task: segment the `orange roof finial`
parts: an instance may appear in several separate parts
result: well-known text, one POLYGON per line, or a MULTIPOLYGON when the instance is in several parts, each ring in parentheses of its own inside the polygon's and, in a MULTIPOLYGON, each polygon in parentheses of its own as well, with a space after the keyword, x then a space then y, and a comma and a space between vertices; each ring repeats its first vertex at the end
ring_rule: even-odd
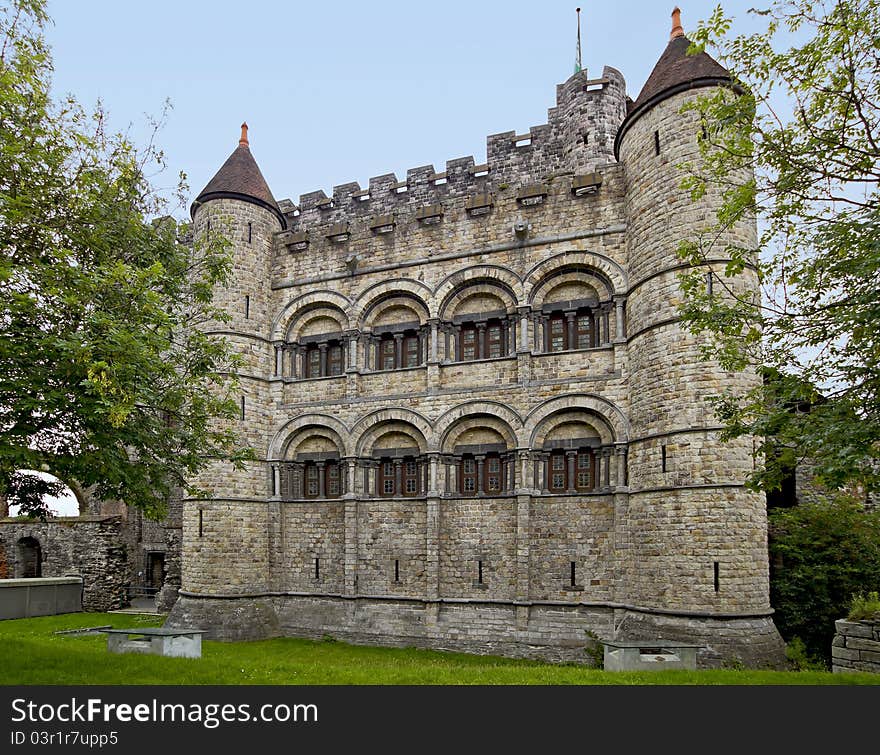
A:
POLYGON ((680 8, 676 6, 672 12, 672 28, 670 37, 670 41, 678 37, 684 37, 684 31, 681 22, 681 12, 680 8))
POLYGON ((249 147, 248 137, 247 134, 248 130, 248 126, 245 121, 241 126, 241 136, 239 141, 239 145, 242 146, 249 147))

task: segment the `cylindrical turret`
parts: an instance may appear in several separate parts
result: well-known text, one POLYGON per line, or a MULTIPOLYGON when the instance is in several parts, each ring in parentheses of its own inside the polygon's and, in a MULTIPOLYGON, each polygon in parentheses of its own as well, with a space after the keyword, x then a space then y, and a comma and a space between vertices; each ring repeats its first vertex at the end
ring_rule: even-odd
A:
MULTIPOLYGON (((700 229, 712 225, 722 200, 717 186, 696 202, 681 187, 681 163, 699 163, 699 123, 695 112, 681 113, 683 105, 704 95, 708 87, 733 87, 728 72, 705 53, 691 56, 676 8, 670 42, 619 131, 616 147, 627 176, 627 223, 630 293, 627 301, 630 377, 631 444, 629 454, 629 503, 621 528, 620 601, 659 612, 712 617, 766 617, 770 611, 764 499, 743 486, 752 465, 752 441, 745 438, 724 444, 719 438, 719 423, 706 399, 728 393, 740 394, 758 384, 759 378, 754 372, 732 373, 701 357, 699 338, 682 327, 678 307, 682 298, 677 278, 684 266, 676 251, 682 240, 694 240, 700 229)), ((756 224, 744 221, 729 229, 715 246, 716 252, 707 269, 723 274, 725 244, 756 247, 756 224)), ((734 285, 745 290, 757 289, 755 272, 746 269, 734 285)), ((769 619, 764 618, 766 643, 779 643, 769 619)))
MULTIPOLYGON (((193 203, 192 212, 195 239, 200 240, 212 234, 222 234, 231 243, 233 263, 227 286, 215 289, 214 303, 230 315, 228 322, 212 322, 205 326, 207 331, 226 340, 243 360, 240 370, 240 415, 233 421, 243 445, 252 446, 260 457, 270 432, 269 421, 271 398, 268 380, 274 373, 274 349, 266 333, 270 321, 271 271, 275 234, 285 228, 284 219, 251 153, 247 135, 247 124, 243 124, 239 145, 193 203)), ((182 596, 191 593, 204 595, 260 593, 269 589, 269 514, 267 503, 269 480, 264 460, 257 460, 238 472, 228 462, 211 463, 195 482, 213 494, 210 500, 185 500, 183 518, 182 596)))

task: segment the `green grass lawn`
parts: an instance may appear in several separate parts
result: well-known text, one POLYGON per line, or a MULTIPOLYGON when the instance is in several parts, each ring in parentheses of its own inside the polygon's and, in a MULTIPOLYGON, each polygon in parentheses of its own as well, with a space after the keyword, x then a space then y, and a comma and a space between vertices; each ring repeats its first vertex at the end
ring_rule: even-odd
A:
POLYGON ((58 630, 111 625, 118 628, 160 626, 160 618, 130 615, 83 613, 30 619, 0 621, 0 684, 164 684, 168 685, 207 684, 456 684, 479 685, 512 684, 626 684, 630 685, 731 684, 880 684, 880 675, 758 671, 671 671, 632 673, 599 671, 572 665, 555 665, 496 657, 430 651, 410 648, 398 649, 353 646, 341 642, 288 639, 234 643, 204 642, 202 659, 180 659, 130 654, 108 654, 105 635, 55 635, 58 630))

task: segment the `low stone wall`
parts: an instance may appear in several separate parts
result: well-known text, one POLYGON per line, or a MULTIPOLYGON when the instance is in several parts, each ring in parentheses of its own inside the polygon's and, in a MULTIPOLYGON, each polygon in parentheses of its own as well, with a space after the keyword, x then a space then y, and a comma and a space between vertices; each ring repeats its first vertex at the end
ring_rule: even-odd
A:
POLYGON ((0 579, 0 620, 53 615, 82 611, 82 602, 83 582, 80 577, 64 578, 0 579))
POLYGON ((880 673, 880 617, 873 620, 854 621, 840 620, 835 622, 836 634, 832 643, 832 671, 836 673, 846 673, 856 671, 880 673))

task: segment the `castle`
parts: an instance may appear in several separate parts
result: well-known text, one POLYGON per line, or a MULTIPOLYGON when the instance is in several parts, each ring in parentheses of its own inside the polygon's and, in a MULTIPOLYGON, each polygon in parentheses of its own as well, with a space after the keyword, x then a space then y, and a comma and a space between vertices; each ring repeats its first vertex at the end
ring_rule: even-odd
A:
MULTIPOLYGON (((232 282, 215 295, 232 319, 211 329, 242 355, 240 433, 261 458, 242 472, 217 462, 198 480, 214 497, 183 503, 182 587, 168 624, 198 626, 223 639, 328 635, 357 642, 423 646, 584 661, 585 630, 604 638, 677 639, 701 643, 700 665, 716 665, 734 657, 752 665, 775 661, 782 647, 769 604, 765 501, 742 484, 753 463, 751 440, 723 443, 707 397, 754 386, 755 374, 727 372, 700 357, 698 339, 680 326, 677 245, 714 220, 719 190, 695 201, 680 188, 680 163, 699 159, 697 118, 681 108, 714 87, 734 88, 729 73, 704 52, 691 57, 676 9, 670 41, 635 102, 628 98, 622 74, 607 66, 599 79, 580 71, 559 87, 546 125, 489 136, 485 165, 469 157, 449 161, 441 173, 428 166, 370 179, 368 189, 352 183, 276 203, 252 155, 247 135, 191 206, 195 235, 224 227, 235 245, 232 282)), ((739 223, 728 230, 728 241, 756 246, 755 224, 739 223)), ((734 285, 756 289, 755 271, 746 268, 734 285)), ((706 266, 722 275, 726 260, 718 257, 706 266)))

